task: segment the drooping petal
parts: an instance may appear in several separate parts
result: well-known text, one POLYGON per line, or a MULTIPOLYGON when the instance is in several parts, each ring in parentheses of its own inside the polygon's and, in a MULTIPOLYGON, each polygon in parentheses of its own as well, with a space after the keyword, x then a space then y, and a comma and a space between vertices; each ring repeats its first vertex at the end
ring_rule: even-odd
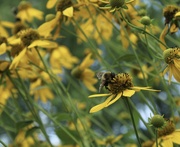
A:
POLYGON ((6 44, 4 43, 3 42, 0 46, 0 55, 4 54, 6 51, 6 44))
POLYGON ((26 53, 27 50, 24 48, 19 54, 19 55, 14 58, 9 68, 9 69, 13 69, 17 67, 20 61, 26 53))
POLYGON ((112 100, 110 99, 112 99, 114 95, 112 95, 106 99, 106 101, 93 107, 90 109, 90 113, 93 113, 101 110, 106 107, 107 103, 110 103, 108 102, 112 100))
POLYGON ((67 16, 68 17, 72 17, 73 15, 73 7, 72 6, 67 8, 63 11, 63 15, 67 16))
POLYGON ((114 94, 115 98, 112 99, 114 100, 112 100, 108 103, 107 103, 106 107, 107 107, 112 104, 114 103, 121 98, 122 94, 122 93, 123 92, 119 93, 115 96, 114 94))
POLYGON ((176 68, 176 66, 173 66, 171 67, 174 78, 179 82, 180 82, 180 69, 176 68))
POLYGON ((47 48, 56 48, 58 46, 57 43, 46 40, 36 40, 32 42, 28 47, 28 48, 32 48, 37 46, 47 48))
POLYGON ((131 90, 127 89, 123 91, 123 96, 127 97, 131 97, 133 94, 134 96, 135 90, 131 90))
POLYGON ((88 89, 93 92, 96 92, 98 90, 94 87, 96 86, 93 86, 93 83, 91 81, 83 80, 84 85, 88 88, 86 89, 88 89))
POLYGON ((178 59, 174 59, 173 62, 174 60, 174 64, 179 71, 180 71, 180 60, 178 59))
POLYGON ((172 70, 172 65, 170 65, 169 68, 169 78, 168 76, 169 85, 171 83, 172 75, 173 75, 172 70))
POLYGON ((87 97, 90 98, 94 98, 99 97, 103 97, 113 95, 110 93, 106 94, 94 94, 87 97))

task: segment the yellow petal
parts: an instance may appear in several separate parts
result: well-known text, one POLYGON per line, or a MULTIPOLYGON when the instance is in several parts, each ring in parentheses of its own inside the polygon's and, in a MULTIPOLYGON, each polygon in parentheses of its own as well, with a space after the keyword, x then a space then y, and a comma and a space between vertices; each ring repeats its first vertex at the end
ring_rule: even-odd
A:
POLYGON ((165 42, 165 37, 167 34, 168 33, 169 25, 167 23, 166 26, 164 28, 160 36, 160 40, 163 44, 160 43, 160 47, 163 51, 166 50, 166 46, 163 46, 166 45, 166 42, 165 42), (163 44, 165 44, 163 45, 163 44))
POLYGON ((172 75, 173 75, 172 70, 172 65, 169 65, 169 78, 168 76, 169 85, 171 83, 172 75))
POLYGON ((0 46, 0 55, 4 54, 6 51, 6 44, 4 43, 3 42, 0 46))
POLYGON ((86 68, 93 64, 94 60, 91 59, 91 54, 92 56, 91 52, 90 55, 89 53, 80 65, 80 69, 84 70, 86 68))
POLYGON ((174 60, 174 64, 179 71, 180 69, 180 60, 178 59, 174 59, 173 62, 174 60))
POLYGON ((110 103, 108 102, 112 100, 110 99, 112 99, 114 95, 112 95, 106 99, 106 101, 93 107, 90 109, 90 113, 93 113, 101 110, 106 107, 107 103, 110 103))
MULTIPOLYGON (((112 98, 114 99, 110 101, 106 106, 107 107, 112 104, 116 102, 117 100, 121 98, 122 94, 123 93, 118 93, 115 98, 112 98)), ((114 94, 114 96, 115 96, 115 95, 114 94)))
POLYGON ((135 90, 129 90, 127 89, 123 91, 123 96, 127 97, 131 97, 133 94, 134 96, 135 90))
POLYGON ((130 88, 136 91, 145 90, 149 91, 153 91, 157 92, 161 90, 150 89, 152 88, 150 87, 139 87, 135 86, 130 88))
POLYGON ((176 129, 175 133, 174 131, 172 135, 173 135, 172 141, 175 143, 180 145, 180 130, 177 131, 176 129))
POLYGON ((102 97, 103 97, 112 95, 110 93, 108 94, 94 94, 87 97, 89 98, 102 97))
POLYGON ((39 26, 38 31, 38 33, 42 36, 46 37, 50 36, 51 31, 57 26, 61 15, 61 12, 58 11, 56 14, 56 17, 53 19, 47 22, 46 22, 39 26))
POLYGON ((47 5, 46 3, 46 8, 50 9, 53 8, 57 1, 58 0, 48 0, 47 5))
POLYGON ((63 11, 63 15, 67 16, 68 17, 72 17, 73 15, 73 7, 72 6, 67 8, 63 11))
POLYGON ((14 58, 9 68, 9 69, 13 69, 17 67, 20 61, 26 53, 27 50, 24 48, 19 54, 19 55, 14 58))
POLYGON ((176 68, 177 67, 173 65, 171 66, 172 72, 172 73, 175 79, 179 82, 180 82, 180 69, 176 68))
POLYGON ((56 48, 57 47, 57 43, 46 40, 36 40, 32 42, 28 47, 28 48, 32 48, 37 46, 47 48, 56 48))

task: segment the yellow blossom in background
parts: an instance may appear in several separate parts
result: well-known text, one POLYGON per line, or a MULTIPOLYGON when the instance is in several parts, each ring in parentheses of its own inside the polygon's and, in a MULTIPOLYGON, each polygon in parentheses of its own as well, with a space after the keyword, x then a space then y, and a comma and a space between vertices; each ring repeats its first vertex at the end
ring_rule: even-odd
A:
MULTIPOLYGON (((96 16, 98 17, 97 18, 95 22, 91 19, 89 19, 85 22, 82 22, 80 26, 83 31, 83 34, 82 32, 78 27, 77 31, 78 37, 79 37, 77 41, 79 42, 77 43, 83 43, 81 42, 87 41, 88 38, 91 38, 96 40, 98 44, 101 44, 102 43, 102 39, 107 40, 109 40, 112 35, 113 27, 112 23, 110 22, 100 14, 96 16)), ((105 13, 106 16, 110 18, 111 16, 111 14, 107 13, 105 13)))
MULTIPOLYGON (((137 36, 133 31, 131 28, 132 27, 129 27, 125 21, 120 22, 117 20, 120 25, 120 39, 124 48, 127 49, 131 41, 133 45, 137 45, 136 44, 138 40, 138 37, 137 36)), ((138 16, 138 12, 137 11, 134 7, 133 5, 128 5, 128 9, 124 10, 124 13, 123 13, 126 19, 134 25, 140 27, 144 26, 139 22, 140 18, 140 16, 138 16)))
POLYGON ((15 25, 11 22, 5 21, 0 20, 0 36, 5 37, 9 37, 9 34, 7 30, 5 29, 8 28, 12 29, 14 26, 15 25))
POLYGON ((89 89, 91 91, 95 92, 96 90, 96 88, 94 86, 95 83, 97 83, 97 79, 93 76, 95 76, 95 73, 89 68, 94 62, 93 58, 92 60, 91 58, 92 54, 88 54, 84 60, 83 60, 81 64, 74 68, 71 72, 72 75, 81 80, 82 80, 82 81, 88 90, 89 89))
POLYGON ((168 80, 170 85, 171 81, 171 79, 173 75, 175 79, 179 82, 180 82, 180 48, 176 47, 175 48, 171 48, 167 49, 163 52, 163 56, 166 63, 167 63, 167 67, 164 69, 163 74, 163 75, 167 72, 169 71, 169 76, 168 80))
POLYGON ((42 20, 43 18, 43 12, 39 10, 32 7, 31 3, 30 3, 26 1, 21 1, 21 2, 17 8, 17 12, 16 17, 20 19, 20 20, 24 22, 24 21, 28 22, 32 22, 34 18, 39 19, 37 20, 42 20))
POLYGON ((97 144, 100 145, 107 146, 111 145, 112 146, 113 145, 120 140, 122 140, 120 139, 124 136, 122 135, 117 135, 119 136, 110 135, 112 136, 108 136, 102 139, 96 139, 97 144))
POLYGON ((123 96, 128 98, 135 94, 135 92, 142 90, 154 91, 158 91, 160 90, 156 90, 149 88, 151 87, 139 87, 133 86, 132 79, 129 75, 130 74, 124 73, 118 73, 120 74, 116 74, 114 77, 112 76, 108 83, 104 86, 108 86, 106 87, 109 91, 109 93, 105 94, 98 94, 90 95, 89 98, 93 98, 100 97, 109 96, 104 102, 95 106, 90 109, 90 113, 93 113, 102 110, 104 108, 105 108, 114 103, 118 100, 123 96))
POLYGON ((59 45, 59 47, 52 50, 50 57, 50 63, 52 67, 52 68, 57 69, 61 69, 62 71, 62 67, 69 69, 72 69, 73 65, 79 62, 79 59, 77 57, 73 56, 69 50, 66 46, 61 45, 60 47, 59 45))
MULTIPOLYGON (((15 56, 10 66, 10 69, 13 69, 17 67, 20 61, 23 57, 24 56, 29 52, 31 52, 30 48, 31 49, 36 50, 34 49, 38 47, 47 48, 53 48, 57 47, 57 43, 47 40, 43 39, 41 39, 39 34, 36 30, 30 29, 26 29, 21 31, 18 34, 19 38, 16 39, 11 41, 10 44, 14 45, 18 44, 22 44, 22 48, 20 52, 17 56, 15 56)), ((17 48, 18 50, 20 49, 18 48, 17 48)), ((32 55, 31 57, 33 57, 32 55)))
POLYGON ((154 67, 153 66, 149 67, 145 64, 146 65, 142 65, 141 70, 142 68, 142 73, 140 69, 132 69, 132 71, 133 75, 138 77, 140 79, 145 79, 143 78, 148 79, 148 74, 152 72, 154 69, 154 67))

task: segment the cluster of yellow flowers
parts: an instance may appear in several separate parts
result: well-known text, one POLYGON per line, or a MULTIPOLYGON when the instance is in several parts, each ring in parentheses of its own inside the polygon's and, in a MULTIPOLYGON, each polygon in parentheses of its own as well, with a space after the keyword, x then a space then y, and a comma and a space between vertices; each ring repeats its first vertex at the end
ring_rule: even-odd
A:
MULTIPOLYGON (((93 92, 97 92, 97 87, 98 77, 100 81, 99 92, 105 87, 108 93, 92 94, 88 98, 107 97, 106 101, 94 106, 89 110, 88 104, 83 104, 78 101, 77 106, 78 110, 69 107, 72 106, 65 106, 68 112, 74 110, 73 114, 82 109, 83 111, 87 108, 87 112, 94 113, 108 107, 122 98, 126 101, 129 108, 129 98, 141 90, 156 92, 160 92, 160 84, 161 76, 165 76, 166 72, 169 72, 168 79, 168 83, 172 84, 172 76, 178 82, 180 82, 180 47, 170 47, 166 44, 172 44, 171 39, 167 41, 166 37, 179 31, 180 7, 172 5, 166 6, 163 10, 163 14, 165 18, 164 30, 159 26, 152 23, 153 22, 147 14, 146 5, 137 0, 73 0, 48 0, 46 4, 46 12, 53 12, 51 13, 46 13, 33 7, 31 3, 27 1, 21 1, 14 11, 14 22, 0 20, 0 113, 4 112, 9 100, 13 99, 18 101, 18 97, 23 97, 25 103, 42 130, 48 143, 51 144, 46 133, 39 116, 34 108, 35 103, 40 101, 47 104, 60 95, 62 96, 62 104, 66 104, 66 98, 69 98, 71 94, 82 93, 74 97, 83 97, 88 95, 93 92), (160 59, 164 59, 163 64, 167 64, 163 71, 156 71, 162 67, 160 59), (77 90, 71 90, 75 82, 77 90), (134 85, 142 84, 142 80, 145 84, 144 87, 134 85), (97 70, 105 70, 96 74, 97 70), (137 77, 137 81, 133 82, 135 76, 137 77), (154 85, 158 90, 152 89, 154 85), (75 35, 75 39, 70 37, 75 35), (119 44, 115 44, 116 40, 119 44), (107 72, 107 70, 114 72, 107 72)), ((171 121, 167 121, 163 119, 163 127, 155 128, 158 132, 157 140, 150 140, 149 146, 173 147, 173 143, 179 144, 180 131, 175 129, 175 125, 171 121), (169 125, 172 131, 166 131, 169 125)), ((83 116, 84 124, 81 121, 81 117, 76 119, 76 123, 71 122, 74 118, 66 124, 68 128, 69 132, 74 131, 80 132, 81 142, 85 146, 89 139, 86 135, 91 131, 88 130, 91 126, 89 119, 93 115, 86 117, 83 116), (87 132, 83 124, 88 128, 87 132)), ((37 127, 29 125, 25 125, 18 131, 14 141, 10 146, 22 146, 29 147, 39 142, 37 135, 27 136, 25 132, 37 127)), ((106 138, 93 140, 96 144, 106 146, 112 145, 118 142, 124 135, 111 135, 107 134, 106 138)), ((133 123, 139 145, 146 146, 145 143, 141 144, 135 125, 133 123)), ((74 146, 81 146, 77 142, 75 137, 72 137, 76 142, 74 146)), ((126 146, 137 146, 135 144, 126 146)), ((134 120, 133 115, 131 115, 133 122, 134 120)), ((73 100, 72 104, 77 103, 73 100)), ((58 123, 55 119, 52 121, 58 123)), ((129 113, 132 114, 131 108, 129 113)), ((176 42, 176 45, 180 43, 176 42)))

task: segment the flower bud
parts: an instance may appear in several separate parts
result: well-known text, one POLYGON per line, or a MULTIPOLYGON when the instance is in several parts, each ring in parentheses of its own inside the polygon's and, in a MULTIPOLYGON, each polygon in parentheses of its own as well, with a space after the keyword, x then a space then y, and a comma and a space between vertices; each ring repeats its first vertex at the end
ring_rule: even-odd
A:
POLYGON ((156 128, 162 128, 164 125, 165 124, 165 120, 164 120, 163 116, 159 115, 154 115, 150 120, 151 125, 156 128))
POLYGON ((147 16, 143 16, 140 21, 143 25, 150 25, 151 23, 151 19, 147 16))
POLYGON ((45 18, 46 23, 47 22, 50 21, 55 18, 55 15, 53 14, 47 14, 45 18))

